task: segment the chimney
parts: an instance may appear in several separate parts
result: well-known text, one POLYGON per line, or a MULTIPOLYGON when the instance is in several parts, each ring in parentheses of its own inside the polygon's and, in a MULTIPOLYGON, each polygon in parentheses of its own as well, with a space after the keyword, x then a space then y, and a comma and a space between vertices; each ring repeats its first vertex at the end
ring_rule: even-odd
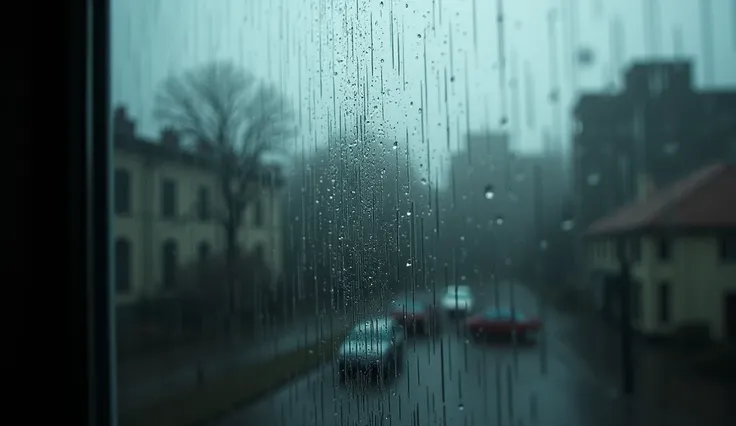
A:
POLYGON ((123 106, 119 106, 114 110, 113 123, 113 135, 116 141, 130 141, 134 139, 136 132, 135 123, 128 115, 127 108, 123 106))
POLYGON ((163 146, 169 148, 173 150, 180 150, 179 137, 178 135, 173 129, 167 128, 161 131, 161 142, 163 146))
POLYGON ((196 143, 196 147, 197 153, 203 156, 211 156, 213 152, 213 149, 212 144, 202 139, 198 139, 196 143))

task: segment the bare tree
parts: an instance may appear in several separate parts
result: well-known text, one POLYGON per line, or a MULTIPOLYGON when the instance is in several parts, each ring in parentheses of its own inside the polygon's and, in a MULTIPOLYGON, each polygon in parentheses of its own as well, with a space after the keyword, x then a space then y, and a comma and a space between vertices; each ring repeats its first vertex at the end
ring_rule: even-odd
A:
MULTIPOLYGON (((185 142, 194 143, 210 155, 218 175, 220 189, 224 203, 224 212, 219 216, 225 232, 227 268, 232 271, 238 254, 237 234, 242 222, 244 210, 262 189, 253 182, 261 175, 262 158, 265 153, 274 149, 294 132, 293 113, 285 98, 273 87, 260 82, 254 75, 229 62, 213 62, 206 65, 189 70, 180 75, 169 76, 160 86, 155 103, 155 116, 165 125, 180 133, 185 142)), ((231 272, 229 279, 231 320, 236 310, 235 297, 235 278, 231 272)))

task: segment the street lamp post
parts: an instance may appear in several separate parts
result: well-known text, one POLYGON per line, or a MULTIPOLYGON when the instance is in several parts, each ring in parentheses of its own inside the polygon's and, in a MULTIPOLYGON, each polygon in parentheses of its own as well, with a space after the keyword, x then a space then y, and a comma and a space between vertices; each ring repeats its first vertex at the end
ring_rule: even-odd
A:
POLYGON ((618 283, 620 291, 621 301, 621 316, 620 320, 621 344, 621 355, 622 383, 624 394, 632 394, 634 390, 633 346, 632 342, 633 338, 633 333, 631 321, 632 314, 631 293, 632 281, 631 277, 630 264, 627 257, 627 240, 623 238, 619 238, 617 242, 617 258, 620 265, 619 281, 618 283))

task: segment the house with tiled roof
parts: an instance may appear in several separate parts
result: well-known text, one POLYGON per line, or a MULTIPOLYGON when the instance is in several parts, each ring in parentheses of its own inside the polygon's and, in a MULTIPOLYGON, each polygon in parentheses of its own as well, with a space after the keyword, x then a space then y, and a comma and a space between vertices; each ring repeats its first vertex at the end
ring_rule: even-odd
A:
POLYGON ((586 248, 589 284, 599 307, 605 315, 620 319, 622 294, 617 278, 622 258, 629 264, 632 276, 632 322, 636 330, 646 335, 665 335, 676 331, 680 326, 696 324, 706 326, 714 340, 736 340, 736 164, 715 164, 703 168, 669 186, 657 189, 651 188, 637 201, 593 222, 587 230, 586 248))

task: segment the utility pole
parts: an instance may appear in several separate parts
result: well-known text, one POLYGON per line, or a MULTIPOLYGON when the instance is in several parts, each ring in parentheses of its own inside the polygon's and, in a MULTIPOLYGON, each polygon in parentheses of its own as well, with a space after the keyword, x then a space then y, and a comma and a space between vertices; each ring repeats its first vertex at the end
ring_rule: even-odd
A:
POLYGON ((633 333, 631 321, 632 314, 631 303, 631 292, 632 282, 630 268, 630 263, 627 257, 627 239, 623 238, 619 238, 616 245, 617 251, 617 256, 620 266, 620 271, 618 283, 620 289, 621 303, 621 316, 620 320, 621 342, 621 354, 622 384, 624 393, 628 395, 632 394, 634 390, 633 345, 633 333))

